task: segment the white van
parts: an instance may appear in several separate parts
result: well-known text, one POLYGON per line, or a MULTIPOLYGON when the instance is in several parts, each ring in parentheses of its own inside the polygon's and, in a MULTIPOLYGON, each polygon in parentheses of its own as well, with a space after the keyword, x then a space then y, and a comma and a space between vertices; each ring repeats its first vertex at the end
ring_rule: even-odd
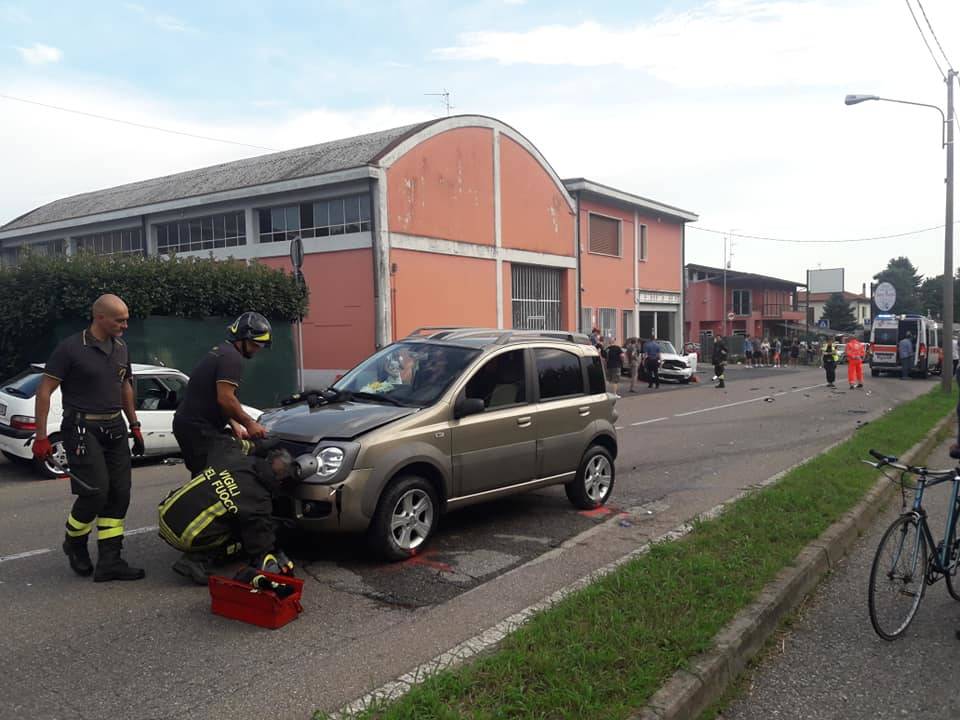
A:
POLYGON ((941 324, 928 317, 914 314, 898 315, 880 314, 875 317, 872 325, 870 338, 871 356, 870 363, 872 376, 879 376, 883 371, 900 372, 898 344, 909 332, 912 337, 914 353, 913 364, 914 373, 924 377, 932 373, 941 373, 943 356, 941 343, 942 329, 941 324))

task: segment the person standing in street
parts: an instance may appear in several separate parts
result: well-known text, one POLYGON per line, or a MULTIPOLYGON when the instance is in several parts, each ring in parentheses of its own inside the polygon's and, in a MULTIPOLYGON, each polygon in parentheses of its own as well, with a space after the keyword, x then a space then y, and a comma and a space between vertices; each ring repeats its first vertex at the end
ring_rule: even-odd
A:
POLYGON ((661 349, 655 335, 649 340, 644 343, 642 348, 643 364, 648 380, 648 388, 659 388, 660 383, 659 376, 659 371, 661 359, 661 349))
POLYGON ((846 341, 845 348, 845 355, 847 359, 848 367, 848 381, 850 385, 850 389, 863 388, 863 371, 864 349, 862 344, 855 336, 846 341))
POLYGON ((239 447, 236 442, 266 437, 267 430, 244 411, 236 392, 241 384, 243 359, 252 359, 261 349, 270 347, 272 343, 272 329, 268 320, 257 312, 244 312, 228 329, 228 339, 213 347, 196 366, 190 376, 183 400, 176 412, 173 421, 173 432, 181 451, 183 459, 192 476, 196 476, 210 465, 210 456, 239 447))
POLYGON ((790 346, 790 357, 789 361, 791 367, 797 367, 800 353, 800 344, 799 337, 794 337, 791 345, 790 346))
POLYGON ((911 333, 908 332, 903 339, 898 342, 898 356, 901 367, 901 379, 905 380, 908 379, 912 366, 914 352, 914 348, 911 333))
POLYGON ((960 344, 957 337, 953 335, 952 340, 952 358, 953 372, 954 376, 956 376, 958 364, 960 352, 960 344))
POLYGON ((631 338, 627 343, 625 348, 626 360, 629 369, 630 377, 630 393, 636 393, 636 384, 638 377, 641 351, 638 338, 631 338))
POLYGON ((779 338, 775 338, 772 343, 773 361, 773 367, 777 368, 781 368, 781 359, 782 343, 779 338))
POLYGON ((614 386, 614 392, 619 394, 619 386, 623 364, 623 350, 613 338, 603 351, 606 361, 607 381, 614 386))
POLYGON ((751 338, 748 333, 744 339, 744 366, 748 369, 752 367, 753 347, 751 338))
POLYGON ((125 303, 116 295, 104 294, 93 303, 91 326, 59 343, 46 363, 35 401, 36 435, 32 448, 35 457, 46 460, 54 452, 46 432, 51 395, 57 387, 61 388, 63 409, 61 431, 71 477, 71 490, 77 497, 67 518, 63 550, 74 573, 86 577, 93 574, 95 582, 143 579, 146 571, 127 564, 122 555, 125 517, 130 503, 131 485, 131 449, 127 438, 133 433, 133 455, 144 455, 145 446, 135 408, 135 396, 128 348, 120 338, 128 326, 129 312, 125 303), (86 545, 95 524, 98 536, 98 556, 95 570, 86 545), (120 413, 126 414, 129 428, 120 413))
POLYGON ((835 388, 836 370, 838 359, 838 355, 835 349, 832 341, 828 340, 824 343, 822 354, 822 360, 827 382, 827 387, 835 388))
POLYGON ((723 337, 718 337, 714 340, 712 356, 712 362, 714 366, 714 379, 719 382, 715 387, 719 389, 725 388, 725 381, 724 372, 728 354, 727 346, 723 337))

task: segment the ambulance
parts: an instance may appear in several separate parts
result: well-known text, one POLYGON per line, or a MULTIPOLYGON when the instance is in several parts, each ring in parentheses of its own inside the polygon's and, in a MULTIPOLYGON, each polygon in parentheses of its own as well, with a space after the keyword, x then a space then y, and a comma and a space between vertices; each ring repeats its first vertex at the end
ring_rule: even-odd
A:
POLYGON ((931 373, 940 373, 942 368, 941 324, 928 317, 914 314, 899 315, 879 314, 873 320, 870 337, 871 355, 870 363, 872 376, 877 376, 886 371, 899 373, 898 343, 909 333, 913 340, 913 373, 925 377, 931 373))

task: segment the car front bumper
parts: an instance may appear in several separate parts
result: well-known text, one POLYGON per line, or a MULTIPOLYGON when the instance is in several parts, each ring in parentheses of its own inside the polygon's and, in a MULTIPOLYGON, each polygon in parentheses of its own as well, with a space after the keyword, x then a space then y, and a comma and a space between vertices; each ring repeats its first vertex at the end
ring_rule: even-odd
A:
POLYGON ((371 474, 371 469, 353 469, 344 481, 331 484, 301 483, 289 494, 276 499, 274 505, 274 516, 282 523, 307 532, 365 532, 372 519, 365 515, 362 508, 362 492, 371 474))
POLYGON ((659 372, 660 378, 683 380, 689 379, 693 376, 694 372, 692 368, 673 368, 661 367, 659 372))

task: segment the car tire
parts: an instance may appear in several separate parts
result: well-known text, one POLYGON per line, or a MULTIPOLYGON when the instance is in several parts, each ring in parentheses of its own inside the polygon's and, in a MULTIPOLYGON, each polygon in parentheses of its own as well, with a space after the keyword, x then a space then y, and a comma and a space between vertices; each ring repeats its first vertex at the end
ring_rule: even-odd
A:
MULTIPOLYGON (((33 461, 35 471, 42 477, 46 479, 56 479, 68 477, 65 473, 57 470, 49 459, 41 461, 37 459, 33 461)), ((62 466, 66 466, 67 462, 66 457, 66 449, 62 441, 60 433, 54 433, 48 436, 54 451, 54 456, 58 458, 62 466)))
POLYGON ((386 560, 397 561, 412 557, 422 550, 433 533, 438 523, 440 507, 436 491, 432 484, 422 477, 414 475, 403 475, 392 481, 381 495, 372 521, 368 531, 368 543, 372 551, 386 560))
POLYGON ((575 478, 564 486, 566 494, 571 503, 578 508, 587 510, 594 509, 606 503, 612 493, 615 481, 615 470, 613 457, 607 449, 599 445, 592 445, 587 449, 582 458, 575 478))
POLYGON ((31 464, 34 460, 31 458, 24 458, 7 451, 2 451, 3 456, 7 458, 10 462, 15 464, 22 465, 31 464))

